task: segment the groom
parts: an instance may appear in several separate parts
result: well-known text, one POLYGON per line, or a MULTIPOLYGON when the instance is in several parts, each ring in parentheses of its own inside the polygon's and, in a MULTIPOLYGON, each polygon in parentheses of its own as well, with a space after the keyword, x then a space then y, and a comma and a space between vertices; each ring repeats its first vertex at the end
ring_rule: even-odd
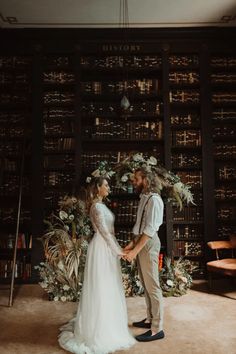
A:
POLYGON ((124 258, 130 262, 137 257, 137 263, 139 275, 142 283, 144 287, 147 310, 147 318, 139 322, 132 323, 135 327, 151 329, 135 338, 139 341, 144 342, 152 341, 164 338, 163 325, 163 299, 159 281, 159 263, 160 241, 158 234, 159 227, 163 222, 163 211, 164 207, 162 199, 157 192, 160 188, 158 177, 152 172, 147 171, 143 168, 140 168, 135 171, 133 183, 138 192, 142 192, 138 207, 136 222, 133 228, 133 233, 135 237, 124 249, 126 254, 124 258))

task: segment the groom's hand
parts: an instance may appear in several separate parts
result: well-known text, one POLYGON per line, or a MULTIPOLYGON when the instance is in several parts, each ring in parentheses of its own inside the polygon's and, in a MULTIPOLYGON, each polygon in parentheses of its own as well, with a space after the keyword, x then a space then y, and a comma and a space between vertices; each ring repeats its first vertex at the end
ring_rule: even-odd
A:
POLYGON ((130 262, 131 262, 136 258, 137 254, 138 253, 134 250, 129 251, 125 256, 125 259, 130 262))

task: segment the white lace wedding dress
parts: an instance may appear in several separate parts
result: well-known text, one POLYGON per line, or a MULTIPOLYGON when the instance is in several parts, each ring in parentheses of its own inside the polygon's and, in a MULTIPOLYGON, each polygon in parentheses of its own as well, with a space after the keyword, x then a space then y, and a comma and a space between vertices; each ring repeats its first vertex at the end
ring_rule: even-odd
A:
POLYGON ((123 286, 122 286, 120 262, 118 257, 121 253, 121 249, 114 235, 114 215, 103 203, 99 202, 93 204, 90 210, 90 215, 95 233, 93 238, 89 245, 87 255, 82 293, 76 317, 60 328, 61 332, 58 339, 61 347, 73 353, 80 354, 105 354, 119 350, 128 348, 136 342, 128 328, 127 310, 123 286))

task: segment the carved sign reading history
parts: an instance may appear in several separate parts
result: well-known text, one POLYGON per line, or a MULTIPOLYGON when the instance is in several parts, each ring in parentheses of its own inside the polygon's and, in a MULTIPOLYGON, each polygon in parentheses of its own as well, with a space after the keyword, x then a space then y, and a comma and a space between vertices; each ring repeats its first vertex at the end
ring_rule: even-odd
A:
POLYGON ((111 51, 114 52, 136 52, 141 50, 141 46, 137 44, 103 44, 102 47, 102 51, 105 52, 111 51))

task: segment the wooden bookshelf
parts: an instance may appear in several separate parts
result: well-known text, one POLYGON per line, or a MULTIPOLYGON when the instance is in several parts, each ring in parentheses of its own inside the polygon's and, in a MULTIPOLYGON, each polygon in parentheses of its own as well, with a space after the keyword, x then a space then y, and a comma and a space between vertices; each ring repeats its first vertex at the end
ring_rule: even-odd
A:
MULTIPOLYGON (((42 246, 37 239, 44 231, 43 218, 57 207, 58 198, 66 193, 74 193, 91 171, 95 169, 99 161, 107 160, 113 165, 131 151, 138 151, 155 156, 167 169, 172 170, 192 186, 196 206, 184 207, 182 212, 167 205, 165 209, 165 219, 160 232, 163 253, 176 257, 183 255, 198 266, 198 276, 203 274, 206 259, 210 257, 206 245, 207 241, 215 239, 227 239, 235 230, 235 156, 236 66, 236 53, 232 45, 232 38, 236 37, 236 29, 128 29, 129 44, 122 45, 120 30, 32 30, 1 30, 0 35, 2 42, 0 57, 0 135, 1 139, 0 148, 1 173, 0 178, 1 240, 6 240, 0 251, 0 262, 12 251, 6 247, 9 234, 14 234, 16 219, 15 212, 17 203, 19 171, 22 143, 25 136, 27 141, 26 164, 24 180, 23 208, 20 232, 32 237, 32 249, 18 249, 19 262, 30 264, 32 275, 18 281, 29 282, 37 281, 37 272, 32 268, 44 259, 42 246), (125 93, 131 104, 127 112, 121 109, 120 102, 125 93)), ((112 207, 117 216, 117 237, 123 246, 128 242, 137 204, 137 196, 113 189, 112 207)))

